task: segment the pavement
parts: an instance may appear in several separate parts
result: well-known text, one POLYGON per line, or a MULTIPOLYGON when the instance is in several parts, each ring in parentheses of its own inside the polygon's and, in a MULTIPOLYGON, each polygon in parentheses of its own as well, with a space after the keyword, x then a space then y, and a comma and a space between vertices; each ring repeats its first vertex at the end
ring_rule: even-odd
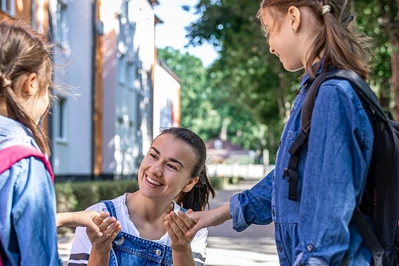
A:
MULTIPOLYGON (((273 224, 265 226, 252 225, 244 231, 239 233, 234 231, 230 220, 223 224, 215 227, 208 228, 209 232, 207 252, 206 266, 278 266, 279 264, 276 247, 274 241, 274 228, 273 224)), ((237 184, 224 186, 222 190, 217 191, 216 197, 210 201, 210 207, 215 208, 227 202, 232 195, 236 193, 252 187, 258 180, 245 180, 237 184)), ((73 237, 73 233, 71 231, 63 235, 60 235, 58 241, 59 249, 59 253, 65 265, 68 258, 72 243, 73 237)))

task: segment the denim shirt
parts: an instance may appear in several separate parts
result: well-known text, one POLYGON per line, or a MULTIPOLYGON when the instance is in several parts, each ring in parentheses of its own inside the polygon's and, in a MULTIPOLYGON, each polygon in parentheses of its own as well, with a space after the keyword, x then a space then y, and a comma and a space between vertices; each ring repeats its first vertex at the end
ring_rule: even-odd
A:
POLYGON ((370 265, 371 255, 354 225, 350 223, 355 206, 360 202, 372 153, 373 141, 373 133, 368 115, 351 84, 345 80, 332 79, 324 82, 320 87, 312 116, 312 124, 307 147, 301 149, 298 170, 299 175, 298 194, 298 201, 288 200, 288 178, 283 178, 284 168, 288 167, 290 156, 288 150, 301 128, 301 109, 310 84, 310 77, 306 74, 300 84, 300 92, 295 99, 290 117, 285 126, 277 155, 275 169, 251 189, 235 195, 230 200, 230 212, 233 222, 233 228, 237 231, 245 230, 250 224, 268 224, 273 221, 275 225, 275 240, 281 265, 340 265, 345 258, 349 265, 370 265))
MULTIPOLYGON (((45 266, 52 265, 60 266, 60 260, 58 255, 56 223, 56 214, 55 191, 49 174, 41 161, 32 157, 20 161, 16 163, 8 170, 0 174, 0 235, 2 248, 7 258, 3 258, 4 265, 41 265, 45 266)), ((39 149, 33 138, 29 129, 20 123, 6 117, 0 115, 0 149, 19 144, 33 146, 39 149)))

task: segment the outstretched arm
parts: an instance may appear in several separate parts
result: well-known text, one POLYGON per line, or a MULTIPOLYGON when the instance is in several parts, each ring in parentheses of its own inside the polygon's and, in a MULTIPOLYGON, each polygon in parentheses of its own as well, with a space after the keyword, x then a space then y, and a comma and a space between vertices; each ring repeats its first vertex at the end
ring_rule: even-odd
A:
POLYGON ((216 226, 222 224, 227 221, 231 219, 230 212, 230 203, 227 203, 217 208, 205 211, 191 212, 186 215, 194 221, 195 221, 195 225, 190 229, 187 231, 186 236, 194 236, 200 229, 212 226, 216 226))
POLYGON ((56 218, 57 227, 63 227, 61 226, 70 227, 79 227, 77 226, 88 227, 99 236, 103 235, 99 228, 93 221, 93 220, 96 216, 100 215, 97 211, 93 210, 84 210, 86 211, 69 212, 57 213, 56 218))

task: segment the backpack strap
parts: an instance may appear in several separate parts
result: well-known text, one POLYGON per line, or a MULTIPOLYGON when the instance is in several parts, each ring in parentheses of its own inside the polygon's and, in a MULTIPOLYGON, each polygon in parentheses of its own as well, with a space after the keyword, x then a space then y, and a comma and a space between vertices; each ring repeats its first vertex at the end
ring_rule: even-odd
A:
POLYGON ((354 211, 352 218, 352 221, 361 236, 372 254, 374 264, 372 265, 377 266, 382 266, 383 258, 384 254, 384 250, 381 245, 372 229, 371 230, 371 226, 366 219, 358 206, 357 206, 354 211))
POLYGON ((42 161, 46 169, 49 173, 53 182, 54 182, 54 175, 50 163, 47 158, 47 156, 39 151, 39 150, 32 146, 24 145, 15 145, 0 150, 0 174, 12 167, 12 165, 25 158, 34 157, 42 161))
POLYGON ((324 80, 335 78, 333 79, 342 79, 350 81, 350 82, 360 98, 370 107, 374 114, 379 120, 387 123, 387 119, 386 114, 383 110, 379 102, 377 97, 368 84, 357 73, 352 70, 340 69, 336 69, 325 73, 327 74, 324 80))
POLYGON ((297 201, 298 187, 299 175, 298 171, 299 157, 300 150, 303 144, 306 143, 309 135, 312 114, 316 99, 319 87, 320 87, 321 83, 325 81, 328 74, 328 72, 322 74, 318 76, 309 89, 306 96, 302 109, 301 119, 301 123, 302 127, 300 132, 288 150, 291 155, 289 160, 288 167, 284 169, 284 178, 289 176, 289 188, 288 197, 290 200, 297 201))

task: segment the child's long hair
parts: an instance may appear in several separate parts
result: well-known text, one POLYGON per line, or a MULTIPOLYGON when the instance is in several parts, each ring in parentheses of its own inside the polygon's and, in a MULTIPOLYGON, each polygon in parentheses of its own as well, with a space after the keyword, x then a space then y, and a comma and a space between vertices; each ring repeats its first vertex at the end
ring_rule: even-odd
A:
POLYGON ((353 26, 354 15, 351 0, 262 0, 258 16, 265 7, 272 8, 282 14, 286 13, 290 6, 302 7, 306 7, 310 8, 323 27, 310 49, 308 59, 305 68, 308 73, 315 78, 315 73, 319 67, 318 63, 313 67, 313 62, 317 59, 324 49, 324 70, 328 69, 332 65, 338 68, 353 70, 363 78, 367 79, 369 71, 368 59, 370 52, 368 43, 369 39, 363 35, 356 32, 353 26), (323 15, 322 7, 326 5, 331 6, 331 11, 327 12, 323 15))
POLYGON ((12 118, 28 127, 31 131, 36 141, 42 152, 49 154, 50 152, 48 141, 40 126, 36 124, 17 102, 14 85, 18 78, 23 74, 36 73, 39 79, 39 85, 40 91, 37 93, 41 93, 51 85, 51 77, 53 65, 51 60, 50 51, 50 46, 45 42, 44 37, 23 24, 9 21, 8 22, 2 21, 0 25, 0 97, 4 97, 8 114, 12 118))
POLYGON ((191 178, 200 177, 197 183, 188 193, 182 192, 178 195, 175 202, 186 209, 191 209, 194 211, 199 211, 204 210, 209 201, 209 196, 215 197, 215 192, 210 182, 207 174, 206 161, 206 146, 204 142, 198 135, 191 131, 191 130, 179 127, 171 127, 173 128, 164 129, 161 134, 162 135, 169 134, 191 146, 196 155, 197 160, 192 173, 191 174, 191 178))

